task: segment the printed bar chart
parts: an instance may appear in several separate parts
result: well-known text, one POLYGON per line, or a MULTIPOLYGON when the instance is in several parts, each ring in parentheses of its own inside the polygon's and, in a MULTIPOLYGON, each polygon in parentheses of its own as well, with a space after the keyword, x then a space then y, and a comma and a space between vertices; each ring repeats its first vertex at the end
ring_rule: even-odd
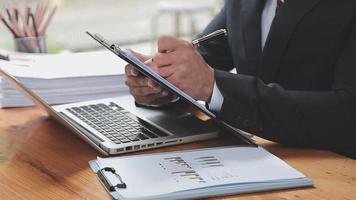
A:
POLYGON ((160 163, 161 166, 171 174, 175 176, 177 181, 179 182, 184 181, 193 181, 199 183, 206 183, 206 181, 194 170, 192 168, 183 158, 179 157, 167 157, 169 158, 164 158, 165 163, 164 164, 160 163))
POLYGON ((194 159, 200 164, 202 168, 221 167, 225 166, 218 160, 218 159, 213 156, 203 156, 205 157, 201 157, 194 159))

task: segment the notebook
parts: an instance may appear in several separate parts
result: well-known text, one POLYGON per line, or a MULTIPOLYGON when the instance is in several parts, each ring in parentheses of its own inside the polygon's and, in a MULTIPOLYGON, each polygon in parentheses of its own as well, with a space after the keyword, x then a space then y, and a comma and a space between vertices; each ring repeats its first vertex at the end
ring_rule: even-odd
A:
POLYGON ((90 167, 114 199, 140 200, 151 199, 188 199, 262 191, 291 188, 312 186, 313 182, 304 175, 261 147, 245 146, 232 146, 175 152, 145 155, 105 158, 98 158, 89 162, 90 167))

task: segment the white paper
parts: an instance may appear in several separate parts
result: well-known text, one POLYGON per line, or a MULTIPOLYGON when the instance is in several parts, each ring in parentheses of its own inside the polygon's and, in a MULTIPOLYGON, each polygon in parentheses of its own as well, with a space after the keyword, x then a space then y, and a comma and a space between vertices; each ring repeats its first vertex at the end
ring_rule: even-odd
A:
POLYGON ((136 198, 159 195, 176 192, 222 185, 241 184, 258 183, 280 181, 291 179, 304 178, 305 176, 262 148, 260 147, 233 147, 229 148, 222 148, 174 153, 138 156, 127 157, 107 158, 106 159, 98 158, 99 167, 114 167, 116 171, 127 185, 127 189, 118 189, 119 194, 126 198, 136 198))
POLYGON ((22 60, 20 55, 17 56, 15 60, 9 62, 7 61, 0 61, 0 67, 2 68, 14 76, 19 77, 41 78, 46 79, 60 78, 81 77, 95 76, 118 75, 124 74, 124 70, 126 63, 116 56, 107 50, 79 53, 72 53, 54 54, 40 55, 36 54, 31 56, 24 54, 22 60))
MULTIPOLYGON (((46 101, 50 105, 92 100, 104 98, 116 97, 127 93, 128 89, 124 82, 125 78, 124 69, 126 63, 110 52, 106 50, 101 50, 92 52, 53 54, 41 54, 9 53, 11 61, 6 61, 0 60, 0 68, 14 76, 22 83, 46 101)), ((30 100, 18 91, 9 83, 0 77, 0 107, 8 107, 29 106, 33 105, 30 100)))

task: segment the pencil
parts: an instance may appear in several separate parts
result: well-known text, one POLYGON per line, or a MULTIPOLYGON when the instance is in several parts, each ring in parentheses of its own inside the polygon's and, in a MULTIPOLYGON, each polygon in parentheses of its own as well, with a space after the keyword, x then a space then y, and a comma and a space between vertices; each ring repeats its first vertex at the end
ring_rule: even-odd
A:
POLYGON ((48 8, 48 1, 43 1, 45 0, 41 1, 40 0, 39 5, 38 14, 36 18, 37 27, 40 27, 43 22, 47 8, 48 8))
POLYGON ((4 17, 0 14, 0 18, 3 23, 13 35, 16 39, 18 37, 16 33, 13 29, 7 22, 4 17))
POLYGON ((9 20, 12 20, 12 17, 10 12, 9 9, 6 9, 6 10, 9 20))
MULTIPOLYGON (((0 14, 0 18, 1 20, 11 33, 13 34, 14 38, 18 38, 21 37, 20 33, 18 33, 18 29, 17 31, 12 24, 6 21, 4 17, 0 14)), ((22 46, 27 50, 29 50, 28 48, 25 44, 21 43, 18 44, 22 46)), ((10 14, 10 12, 7 13, 10 14)), ((11 18, 11 15, 10 16, 11 18)))
MULTIPOLYGON (((45 34, 50 23, 56 11, 57 7, 56 5, 52 10, 50 14, 47 18, 47 19, 44 24, 42 28, 40 28, 40 35, 45 35, 45 34)), ((37 28, 39 28, 38 26, 37 28)))
POLYGON ((35 18, 31 12, 30 15, 31 20, 32 18, 33 28, 35 33, 37 45, 40 53, 41 51, 42 53, 42 49, 41 44, 38 37, 39 35, 38 30, 36 24, 35 18))
POLYGON ((26 9, 26 23, 29 24, 30 22, 30 17, 31 9, 32 8, 28 7, 26 9))
MULTIPOLYGON (((30 27, 30 24, 27 24, 26 21, 27 20, 26 16, 24 16, 22 12, 19 12, 19 15, 23 23, 23 28, 28 38, 29 37, 34 37, 34 35, 33 31, 30 27)), ((36 49, 36 42, 32 40, 27 40, 29 41, 25 41, 25 43, 24 43, 27 47, 32 49, 34 52, 36 49)))
MULTIPOLYGON (((39 1, 36 7, 34 15, 36 20, 35 19, 36 23, 39 23, 39 13, 40 15, 39 11, 40 13, 41 1, 39 1)), ((38 28, 39 25, 40 24, 36 24, 38 28)))
POLYGON ((19 18, 18 11, 19 10, 15 9, 15 18, 18 24, 19 18))
POLYGON ((7 23, 15 33, 15 36, 18 37, 22 37, 23 35, 20 29, 20 28, 17 23, 15 19, 13 18, 11 13, 10 10, 7 9, 7 13, 9 17, 10 15, 9 20, 11 21, 7 22, 7 23))
POLYGON ((7 8, 4 13, 0 13, 0 23, 4 23, 5 27, 13 34, 14 38, 31 37, 35 37, 36 41, 34 40, 24 38, 24 40, 16 40, 16 44, 23 48, 31 51, 31 49, 36 50, 35 48, 42 52, 43 45, 42 47, 38 38, 39 37, 45 35, 50 23, 55 15, 57 9, 57 5, 53 5, 49 0, 39 0, 35 8, 32 10, 30 6, 26 6, 22 9, 14 8, 9 9, 7 8))
POLYGON ((23 32, 25 33, 24 35, 28 37, 34 36, 33 35, 33 34, 30 29, 27 23, 26 22, 27 19, 26 18, 20 11, 19 13, 17 9, 16 9, 22 21, 23 28, 23 32))

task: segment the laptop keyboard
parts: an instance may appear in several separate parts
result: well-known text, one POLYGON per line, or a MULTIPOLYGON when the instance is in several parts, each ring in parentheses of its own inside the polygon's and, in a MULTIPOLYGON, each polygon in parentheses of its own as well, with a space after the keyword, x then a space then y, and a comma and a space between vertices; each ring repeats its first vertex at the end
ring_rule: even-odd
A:
POLYGON ((116 104, 112 102, 108 105, 102 103, 84 106, 74 107, 65 109, 83 121, 115 143, 117 144, 140 141, 141 140, 146 140, 152 138, 157 138, 167 136, 169 135, 146 123, 144 127, 141 122, 139 122, 131 118, 124 113, 124 109, 116 104))

